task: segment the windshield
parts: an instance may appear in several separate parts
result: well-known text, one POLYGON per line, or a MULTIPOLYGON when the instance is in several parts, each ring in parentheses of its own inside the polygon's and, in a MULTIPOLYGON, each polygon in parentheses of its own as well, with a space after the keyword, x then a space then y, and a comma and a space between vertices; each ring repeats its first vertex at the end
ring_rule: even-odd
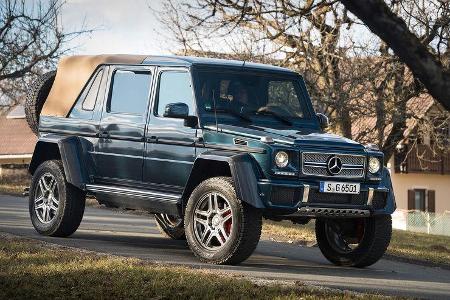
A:
POLYGON ((198 111, 203 119, 214 119, 217 115, 218 122, 229 123, 243 122, 268 125, 273 124, 291 126, 297 121, 309 117, 305 102, 302 98, 302 93, 297 77, 289 74, 281 75, 269 73, 242 71, 200 70, 195 73, 195 82, 198 111))

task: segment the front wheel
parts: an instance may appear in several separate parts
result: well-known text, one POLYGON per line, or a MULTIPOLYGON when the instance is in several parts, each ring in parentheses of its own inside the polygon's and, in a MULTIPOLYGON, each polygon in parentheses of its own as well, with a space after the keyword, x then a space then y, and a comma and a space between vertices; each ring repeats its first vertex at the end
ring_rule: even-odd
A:
POLYGON ((381 215, 368 218, 342 219, 316 219, 316 237, 319 248, 325 257, 331 262, 340 266, 365 267, 376 263, 383 255, 389 245, 392 233, 392 221, 390 215, 381 215))
POLYGON ((189 198, 186 208, 184 221, 185 225, 186 238, 190 248, 201 261, 214 264, 237 264, 248 258, 253 252, 258 244, 261 232, 262 222, 262 216, 260 211, 237 198, 232 179, 228 177, 214 177, 206 180, 196 187, 189 198))

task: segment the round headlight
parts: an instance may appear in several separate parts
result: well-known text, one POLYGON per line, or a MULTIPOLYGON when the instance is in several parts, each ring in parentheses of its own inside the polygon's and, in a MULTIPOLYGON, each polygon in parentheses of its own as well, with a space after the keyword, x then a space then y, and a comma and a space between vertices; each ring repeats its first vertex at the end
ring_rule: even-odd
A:
POLYGON ((275 158, 275 162, 277 166, 277 167, 282 168, 286 167, 288 165, 289 161, 289 157, 287 153, 283 151, 279 151, 276 155, 275 158))
POLYGON ((370 157, 369 160, 369 172, 373 174, 378 172, 380 169, 380 160, 378 158, 374 157, 370 157))

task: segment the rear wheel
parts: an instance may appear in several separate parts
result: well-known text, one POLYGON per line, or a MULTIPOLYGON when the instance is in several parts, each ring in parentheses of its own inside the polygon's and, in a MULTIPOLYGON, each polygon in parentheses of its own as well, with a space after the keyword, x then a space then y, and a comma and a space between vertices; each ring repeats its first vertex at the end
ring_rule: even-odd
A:
POLYGON ((55 160, 51 160, 43 163, 38 167, 33 176, 29 193, 29 211, 32 223, 34 227, 40 234, 44 235, 64 237, 70 235, 76 231, 79 226, 83 216, 85 205, 85 193, 67 182, 65 178, 63 167, 61 161, 55 160))
POLYGON ((175 240, 186 240, 184 229, 184 225, 183 218, 178 216, 174 216, 165 214, 155 214, 155 220, 157 224, 158 228, 162 234, 166 236, 175 240))
POLYGON ((331 262, 340 266, 366 267, 375 263, 383 256, 390 242, 392 231, 392 223, 390 215, 383 215, 368 218, 342 219, 316 219, 316 237, 319 248, 325 257, 331 262))
POLYGON ((50 71, 40 76, 36 81, 32 83, 29 91, 27 94, 26 100, 24 106, 26 117, 27 122, 32 131, 37 135, 38 132, 39 118, 42 108, 49 94, 51 88, 55 79, 56 71, 50 71))
POLYGON ((208 263, 217 264, 236 264, 241 262, 248 258, 253 252, 258 244, 261 232, 262 218, 260 211, 237 198, 231 178, 225 177, 216 177, 204 181, 194 189, 187 204, 184 221, 187 241, 191 249, 200 260, 208 263))

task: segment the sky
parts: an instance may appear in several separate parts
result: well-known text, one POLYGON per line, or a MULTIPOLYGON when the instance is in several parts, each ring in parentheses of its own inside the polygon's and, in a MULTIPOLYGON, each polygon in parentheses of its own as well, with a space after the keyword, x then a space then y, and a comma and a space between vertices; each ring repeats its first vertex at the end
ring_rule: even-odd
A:
POLYGON ((84 27, 88 29, 94 29, 94 32, 82 36, 70 42, 67 46, 73 49, 74 54, 106 54, 115 53, 138 54, 170 54, 172 45, 163 38, 165 31, 159 23, 149 6, 159 9, 161 0, 67 0, 61 14, 61 24, 66 31, 76 31, 84 27))

